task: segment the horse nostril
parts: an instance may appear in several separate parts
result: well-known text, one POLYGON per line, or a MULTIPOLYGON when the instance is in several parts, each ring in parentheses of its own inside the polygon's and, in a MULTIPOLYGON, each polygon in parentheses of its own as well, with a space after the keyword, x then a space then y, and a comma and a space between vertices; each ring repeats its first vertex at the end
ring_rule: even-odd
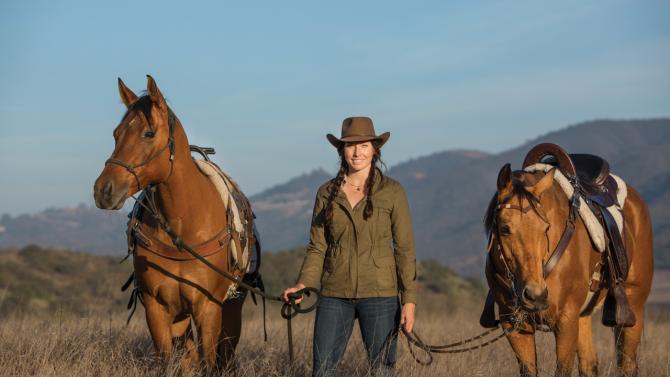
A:
POLYGON ((105 185, 103 189, 103 193, 104 197, 109 198, 112 196, 113 188, 113 183, 110 179, 105 185))
POLYGON ((529 301, 535 301, 535 299, 530 293, 528 289, 529 288, 524 288, 522 294, 523 298, 524 298, 529 301))
POLYGON ((549 289, 545 288, 541 291, 531 289, 533 288, 525 287, 522 293, 522 297, 529 302, 539 302, 546 301, 548 297, 548 290, 549 289))

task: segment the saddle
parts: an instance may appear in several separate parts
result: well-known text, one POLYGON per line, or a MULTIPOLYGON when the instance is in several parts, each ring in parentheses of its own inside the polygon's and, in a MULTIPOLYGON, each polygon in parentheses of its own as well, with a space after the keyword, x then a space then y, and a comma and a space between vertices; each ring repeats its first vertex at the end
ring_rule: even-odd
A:
MULTIPOLYGON (((602 323, 607 326, 633 326, 636 321, 634 314, 631 310, 622 285, 628 275, 629 263, 621 234, 614 218, 607 208, 618 204, 617 196, 618 186, 616 181, 610 174, 609 163, 601 157, 589 154, 569 154, 557 144, 545 143, 536 146, 529 151, 523 163, 523 168, 539 163, 549 164, 557 167, 575 188, 575 195, 580 195, 584 200, 601 224, 607 237, 607 247, 602 256, 601 264, 603 268, 602 274, 598 270, 593 276, 604 276, 605 282, 598 282, 591 287, 592 291, 600 289, 603 285, 609 288, 603 311, 602 323)), ((492 327, 496 324, 492 295, 490 291, 479 323, 485 327, 492 327)), ((586 306, 592 311, 598 295, 589 295, 596 297, 586 306)))

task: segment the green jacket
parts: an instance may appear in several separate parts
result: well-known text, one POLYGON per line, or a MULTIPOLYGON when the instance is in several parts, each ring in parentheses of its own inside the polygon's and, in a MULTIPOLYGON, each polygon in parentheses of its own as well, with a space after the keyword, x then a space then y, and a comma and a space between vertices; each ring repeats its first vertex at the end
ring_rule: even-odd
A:
POLYGON ((313 214, 310 235, 310 241, 297 282, 313 287, 321 286, 321 291, 324 296, 348 298, 385 297, 396 296, 400 291, 402 303, 416 303, 416 260, 410 211, 404 188, 396 181, 384 175, 383 183, 378 169, 372 191, 373 215, 366 221, 363 217, 366 201, 365 197, 352 209, 344 193, 340 190, 333 203, 333 218, 328 229, 324 226, 325 210, 328 199, 330 181, 323 184, 317 192, 313 214))

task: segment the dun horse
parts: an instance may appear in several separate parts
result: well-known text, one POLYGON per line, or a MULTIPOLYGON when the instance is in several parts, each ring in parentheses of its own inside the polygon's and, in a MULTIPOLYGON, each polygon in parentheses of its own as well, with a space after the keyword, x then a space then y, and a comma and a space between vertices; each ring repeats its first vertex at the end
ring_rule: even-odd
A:
MULTIPOLYGON (((597 290, 590 289, 591 283, 599 284, 594 279, 594 270, 602 265, 602 253, 596 249, 581 217, 575 215, 574 230, 561 257, 548 274, 547 267, 554 251, 559 248, 571 215, 569 198, 555 178, 559 169, 531 172, 524 170, 513 172, 507 164, 500 170, 497 181, 497 192, 492 199, 485 220, 490 237, 487 276, 492 296, 499 307, 500 321, 518 361, 522 375, 538 375, 534 333, 539 327, 552 331, 555 337, 557 366, 556 375, 569 377, 577 354, 580 376, 597 376, 597 358, 592 339, 592 315, 582 310, 590 291, 595 291, 593 302, 601 305, 609 291, 607 287, 597 290)), ((615 325, 614 332, 619 373, 625 375, 637 375, 636 358, 644 321, 644 305, 650 290, 653 271, 652 236, 649 212, 640 195, 627 185, 627 197, 623 208, 624 230, 623 236, 629 267, 627 278, 621 283, 635 320, 625 326, 615 325)))
MULTIPOLYGON (((99 208, 118 210, 131 195, 148 188, 154 192, 156 210, 173 231, 181 236, 181 240, 222 270, 238 274, 231 262, 230 241, 231 233, 226 209, 219 193, 208 177, 199 170, 192 158, 186 134, 180 123, 166 103, 153 78, 148 75, 147 94, 138 98, 119 78, 118 84, 121 100, 128 109, 113 134, 117 144, 94 186, 95 203, 99 208)), ((169 357, 177 345, 183 345, 187 351, 181 365, 186 369, 201 357, 210 371, 229 363, 239 339, 241 327, 241 313, 244 297, 226 300, 232 282, 219 275, 196 259, 172 246, 171 239, 152 216, 145 212, 137 222, 144 235, 135 244, 133 259, 135 278, 146 312, 146 320, 156 349, 161 356, 169 357), (199 343, 195 343, 191 321, 195 324, 199 343)))

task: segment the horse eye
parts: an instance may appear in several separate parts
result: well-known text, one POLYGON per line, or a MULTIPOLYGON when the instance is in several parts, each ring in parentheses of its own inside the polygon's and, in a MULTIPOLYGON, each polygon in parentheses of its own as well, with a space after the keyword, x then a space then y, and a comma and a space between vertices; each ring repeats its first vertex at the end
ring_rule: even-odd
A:
POLYGON ((146 131, 143 136, 143 137, 148 138, 153 138, 155 136, 155 132, 153 131, 146 131))

